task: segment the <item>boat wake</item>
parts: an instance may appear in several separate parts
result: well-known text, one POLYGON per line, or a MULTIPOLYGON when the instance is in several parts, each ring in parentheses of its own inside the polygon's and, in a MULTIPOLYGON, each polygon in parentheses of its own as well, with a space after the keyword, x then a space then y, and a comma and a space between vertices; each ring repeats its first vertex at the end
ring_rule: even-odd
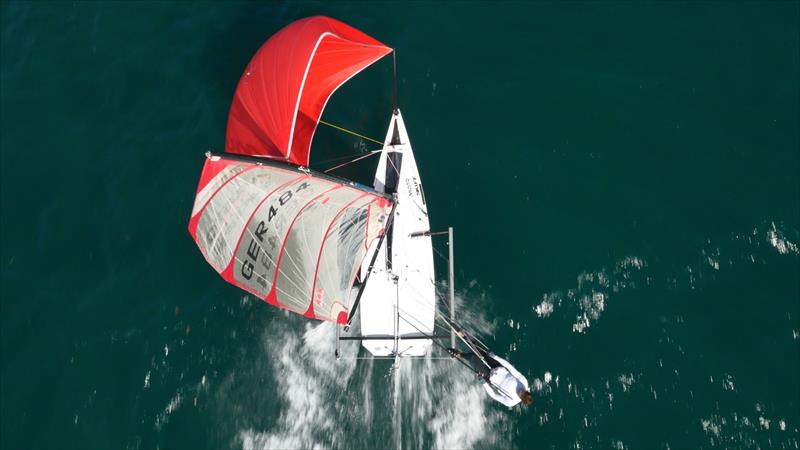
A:
POLYGON ((335 342, 335 331, 332 324, 324 323, 315 325, 307 324, 300 330, 293 330, 281 322, 275 320, 265 334, 264 351, 271 361, 276 389, 273 394, 279 396, 282 401, 280 413, 272 430, 267 432, 256 432, 250 428, 239 433, 243 448, 301 448, 338 447, 344 444, 345 428, 341 426, 342 418, 350 417, 347 401, 350 396, 348 385, 356 368, 355 360, 345 359, 333 361, 335 342))
MULTIPOLYGON (((401 360, 396 368, 392 360, 374 359, 356 342, 342 342, 340 359, 335 359, 335 326, 330 323, 305 323, 298 327, 282 319, 270 322, 264 334, 263 356, 269 360, 273 381, 264 375, 264 390, 254 390, 253 395, 274 395, 278 397, 277 410, 270 413, 278 419, 266 421, 263 428, 249 426, 238 431, 238 442, 245 449, 293 448, 469 448, 486 446, 507 447, 511 443, 499 441, 497 430, 508 426, 501 411, 490 404, 482 388, 469 371, 463 370, 436 348, 429 357, 401 360)), ((475 330, 491 333, 490 324, 472 311, 461 317, 475 330)), ((350 334, 360 332, 354 328, 350 334)))

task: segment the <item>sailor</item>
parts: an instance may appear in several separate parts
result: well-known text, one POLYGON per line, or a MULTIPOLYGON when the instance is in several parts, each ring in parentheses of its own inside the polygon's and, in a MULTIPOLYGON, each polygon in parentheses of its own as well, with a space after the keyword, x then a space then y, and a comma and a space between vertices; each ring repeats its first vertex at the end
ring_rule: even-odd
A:
POLYGON ((472 341, 461 330, 456 333, 475 351, 463 352, 450 348, 446 351, 453 357, 461 358, 470 364, 483 383, 483 387, 492 398, 509 407, 513 407, 521 402, 525 407, 533 402, 527 379, 512 366, 509 362, 490 352, 481 345, 472 341))

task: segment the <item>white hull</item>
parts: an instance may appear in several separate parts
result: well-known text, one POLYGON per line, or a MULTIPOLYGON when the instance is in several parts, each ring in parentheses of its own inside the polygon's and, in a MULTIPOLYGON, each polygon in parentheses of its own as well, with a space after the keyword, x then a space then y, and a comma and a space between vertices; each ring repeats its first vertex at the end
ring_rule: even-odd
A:
MULTIPOLYGON (((401 114, 398 110, 392 117, 379 162, 374 183, 375 190, 391 193, 396 192, 397 205, 391 229, 379 251, 375 264, 361 299, 360 312, 362 335, 366 337, 386 337, 386 339, 370 339, 362 341, 362 345, 372 354, 378 356, 422 356, 427 353, 432 343, 430 339, 403 339, 409 337, 433 335, 436 299, 432 245, 430 236, 410 237, 412 233, 430 231, 426 204, 417 167, 412 149, 401 114)), ((366 259, 362 267, 362 280, 370 263, 366 259)), ((368 254, 373 254, 377 239, 368 254)))

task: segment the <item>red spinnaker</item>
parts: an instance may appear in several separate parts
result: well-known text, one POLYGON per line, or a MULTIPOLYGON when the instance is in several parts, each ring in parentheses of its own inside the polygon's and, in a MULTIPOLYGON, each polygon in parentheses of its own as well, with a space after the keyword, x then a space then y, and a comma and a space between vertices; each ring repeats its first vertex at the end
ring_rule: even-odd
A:
POLYGON ((248 65, 238 84, 228 119, 226 142, 226 152, 281 158, 307 167, 312 138, 320 117, 328 99, 336 89, 357 73, 392 51, 389 47, 353 28, 332 18, 318 16, 299 20, 290 24, 271 37, 258 51, 248 65))

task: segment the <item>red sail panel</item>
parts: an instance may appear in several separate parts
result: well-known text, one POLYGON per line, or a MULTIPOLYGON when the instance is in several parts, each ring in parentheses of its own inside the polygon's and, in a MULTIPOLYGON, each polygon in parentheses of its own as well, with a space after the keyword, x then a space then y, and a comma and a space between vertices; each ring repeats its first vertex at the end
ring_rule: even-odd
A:
POLYGON ((318 16, 299 20, 290 24, 271 37, 257 52, 248 65, 237 86, 228 120, 226 142, 226 152, 281 158, 303 166, 308 166, 311 140, 327 100, 336 89, 357 73, 393 50, 362 32, 332 18, 318 16))
POLYGON ((283 164, 268 165, 210 155, 204 166, 189 224, 189 231, 209 264, 227 281, 274 305, 312 318, 345 323, 350 309, 350 293, 356 270, 361 265, 371 241, 382 234, 392 203, 375 192, 358 189, 338 181, 283 164))

